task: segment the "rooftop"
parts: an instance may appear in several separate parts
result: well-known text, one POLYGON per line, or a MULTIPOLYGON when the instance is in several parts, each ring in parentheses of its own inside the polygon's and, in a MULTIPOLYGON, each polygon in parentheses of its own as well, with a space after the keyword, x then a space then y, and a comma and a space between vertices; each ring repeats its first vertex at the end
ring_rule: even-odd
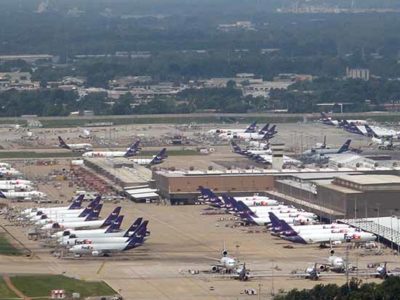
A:
POLYGON ((329 183, 330 184, 321 184, 319 185, 339 192, 350 194, 359 194, 363 192, 353 189, 338 185, 329 183))
POLYGON ((356 184, 363 185, 381 185, 400 184, 400 176, 390 175, 381 175, 371 174, 367 174, 365 175, 343 175, 336 177, 339 179, 351 182, 356 184))

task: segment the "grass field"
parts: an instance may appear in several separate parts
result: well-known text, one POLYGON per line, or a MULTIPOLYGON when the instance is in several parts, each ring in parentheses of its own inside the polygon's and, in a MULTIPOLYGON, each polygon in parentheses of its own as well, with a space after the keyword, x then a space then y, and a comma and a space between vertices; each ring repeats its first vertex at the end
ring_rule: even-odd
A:
POLYGON ((22 255, 22 252, 11 244, 7 238, 5 233, 0 233, 0 254, 3 255, 22 255))
MULTIPOLYGON (((249 123, 254 121, 254 117, 244 115, 244 116, 233 117, 229 116, 215 117, 200 117, 187 115, 177 116, 153 116, 149 115, 148 118, 136 118, 132 116, 124 118, 108 118, 106 117, 93 120, 73 118, 75 119, 47 119, 41 120, 41 122, 45 128, 57 128, 83 126, 90 127, 90 123, 107 122, 111 122, 115 125, 149 124, 183 124, 196 123, 200 124, 215 123, 225 123, 229 124, 238 122, 243 123, 249 123)), ((259 117, 255 118, 260 122, 287 123, 299 122, 303 120, 302 116, 270 116, 266 117, 259 117)))
POLYGON ((29 297, 43 297, 49 295, 52 289, 63 289, 70 294, 74 292, 80 293, 81 298, 92 296, 105 296, 114 295, 117 293, 104 282, 89 282, 75 279, 59 275, 38 275, 34 276, 21 276, 11 277, 11 279, 16 288, 29 297))
POLYGON ((0 276, 0 300, 4 299, 15 298, 17 297, 7 286, 2 278, 0 276))
MULTIPOLYGON (((45 128, 57 128, 83 126, 90 127, 92 123, 111 122, 115 125, 142 124, 158 124, 162 123, 169 124, 183 124, 196 123, 200 124, 215 123, 249 123, 256 120, 260 123, 290 123, 303 122, 306 115, 308 121, 317 120, 321 117, 319 113, 307 114, 273 113, 204 113, 194 113, 192 114, 171 114, 139 115, 117 116, 72 117, 39 117, 38 120, 42 123, 45 128)), ((400 122, 400 112, 388 111, 386 112, 367 112, 336 114, 331 115, 333 118, 344 119, 368 119, 383 122, 400 122)), ((20 118, 0 118, 0 124, 13 124, 18 123, 25 125, 27 120, 20 118)))

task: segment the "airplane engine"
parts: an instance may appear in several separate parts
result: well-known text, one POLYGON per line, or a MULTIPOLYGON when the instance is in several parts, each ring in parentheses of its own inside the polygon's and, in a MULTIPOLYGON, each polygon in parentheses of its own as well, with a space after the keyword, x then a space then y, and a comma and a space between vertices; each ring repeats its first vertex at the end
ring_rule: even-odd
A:
POLYGON ((332 241, 332 245, 339 245, 343 243, 340 241, 332 241))
POLYGON ((98 251, 92 251, 92 256, 99 256, 101 253, 98 251))
POLYGON ((211 269, 212 272, 218 272, 219 271, 219 267, 217 266, 212 266, 211 269))
POLYGON ((325 272, 325 271, 329 271, 329 267, 325 265, 322 265, 319 267, 320 271, 325 272))

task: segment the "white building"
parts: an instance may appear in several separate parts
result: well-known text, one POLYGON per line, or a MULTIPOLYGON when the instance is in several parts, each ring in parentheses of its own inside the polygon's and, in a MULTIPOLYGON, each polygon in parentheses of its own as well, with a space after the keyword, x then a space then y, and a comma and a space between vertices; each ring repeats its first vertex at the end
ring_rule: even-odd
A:
POLYGON ((361 79, 367 81, 370 79, 370 73, 369 69, 359 68, 346 68, 346 78, 349 79, 361 79))

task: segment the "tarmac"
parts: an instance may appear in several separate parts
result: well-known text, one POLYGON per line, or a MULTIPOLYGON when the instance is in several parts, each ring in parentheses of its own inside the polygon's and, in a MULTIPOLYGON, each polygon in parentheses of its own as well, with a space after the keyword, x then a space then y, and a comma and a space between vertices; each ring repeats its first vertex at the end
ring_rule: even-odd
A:
MULTIPOLYGON (((138 216, 149 220, 150 236, 142 247, 110 257, 68 257, 58 258, 51 254, 53 249, 46 247, 44 241, 28 240, 29 227, 16 226, 0 216, 0 222, 16 239, 33 252, 33 257, 12 257, 0 256, 1 274, 36 273, 62 274, 86 280, 104 280, 126 299, 247 299, 252 297, 244 294, 244 289, 251 288, 260 292, 260 299, 270 299, 275 294, 295 288, 312 288, 316 282, 300 278, 291 273, 296 270, 302 272, 317 262, 326 264, 330 249, 321 249, 315 245, 296 245, 272 236, 261 227, 235 227, 235 221, 227 215, 204 215, 205 206, 168 206, 160 204, 138 204, 125 200, 119 203, 106 202, 101 214, 104 218, 115 206, 121 205, 124 218, 123 228, 128 227, 138 216), (219 274, 208 273, 221 256, 224 243, 231 256, 237 257, 256 277, 246 282, 241 282, 219 274), (189 270, 199 270, 200 274, 191 275, 189 270)), ((183 133, 189 137, 193 147, 211 145, 216 151, 208 155, 171 156, 162 164, 156 167, 205 169, 211 166, 216 169, 250 165, 250 161, 231 152, 227 142, 215 145, 204 137, 205 131, 222 125, 206 124, 193 131, 179 129, 170 125, 159 124, 155 126, 118 126, 114 135, 115 148, 121 149, 132 139, 143 134, 147 135, 145 149, 154 149, 167 142, 169 134, 183 133)), ((327 134, 327 143, 333 146, 339 146, 350 136, 354 142, 353 147, 368 147, 368 138, 350 134, 339 129, 314 123, 278 124, 279 134, 276 141, 285 141, 289 151, 297 154, 323 140, 323 136, 327 134)), ((42 165, 30 164, 23 160, 14 161, 15 167, 26 174, 26 178, 35 180, 39 190, 47 193, 50 199, 67 202, 80 187, 70 186, 69 181, 55 181, 51 176, 54 172, 69 168, 69 160, 61 159, 54 165, 42 165)), ((69 142, 84 142, 77 137, 79 129, 32 130, 39 139, 21 144, 20 138, 11 130, 0 129, 0 138, 6 150, 68 151, 57 148, 57 135, 64 134, 69 142)), ((385 248, 376 256, 376 250, 352 249, 349 253, 349 261, 360 268, 359 278, 366 282, 379 280, 365 276, 367 264, 388 261, 390 269, 400 266, 400 259, 385 248)), ((317 283, 346 283, 345 275, 323 276, 317 283)), ((99 137, 96 142, 105 140, 109 129, 96 129, 99 137)), ((337 255, 345 257, 345 246, 338 246, 335 250, 337 255)), ((31 207, 32 203, 11 203, 16 206, 31 207)), ((103 144, 98 143, 104 149, 110 149, 103 144)))

